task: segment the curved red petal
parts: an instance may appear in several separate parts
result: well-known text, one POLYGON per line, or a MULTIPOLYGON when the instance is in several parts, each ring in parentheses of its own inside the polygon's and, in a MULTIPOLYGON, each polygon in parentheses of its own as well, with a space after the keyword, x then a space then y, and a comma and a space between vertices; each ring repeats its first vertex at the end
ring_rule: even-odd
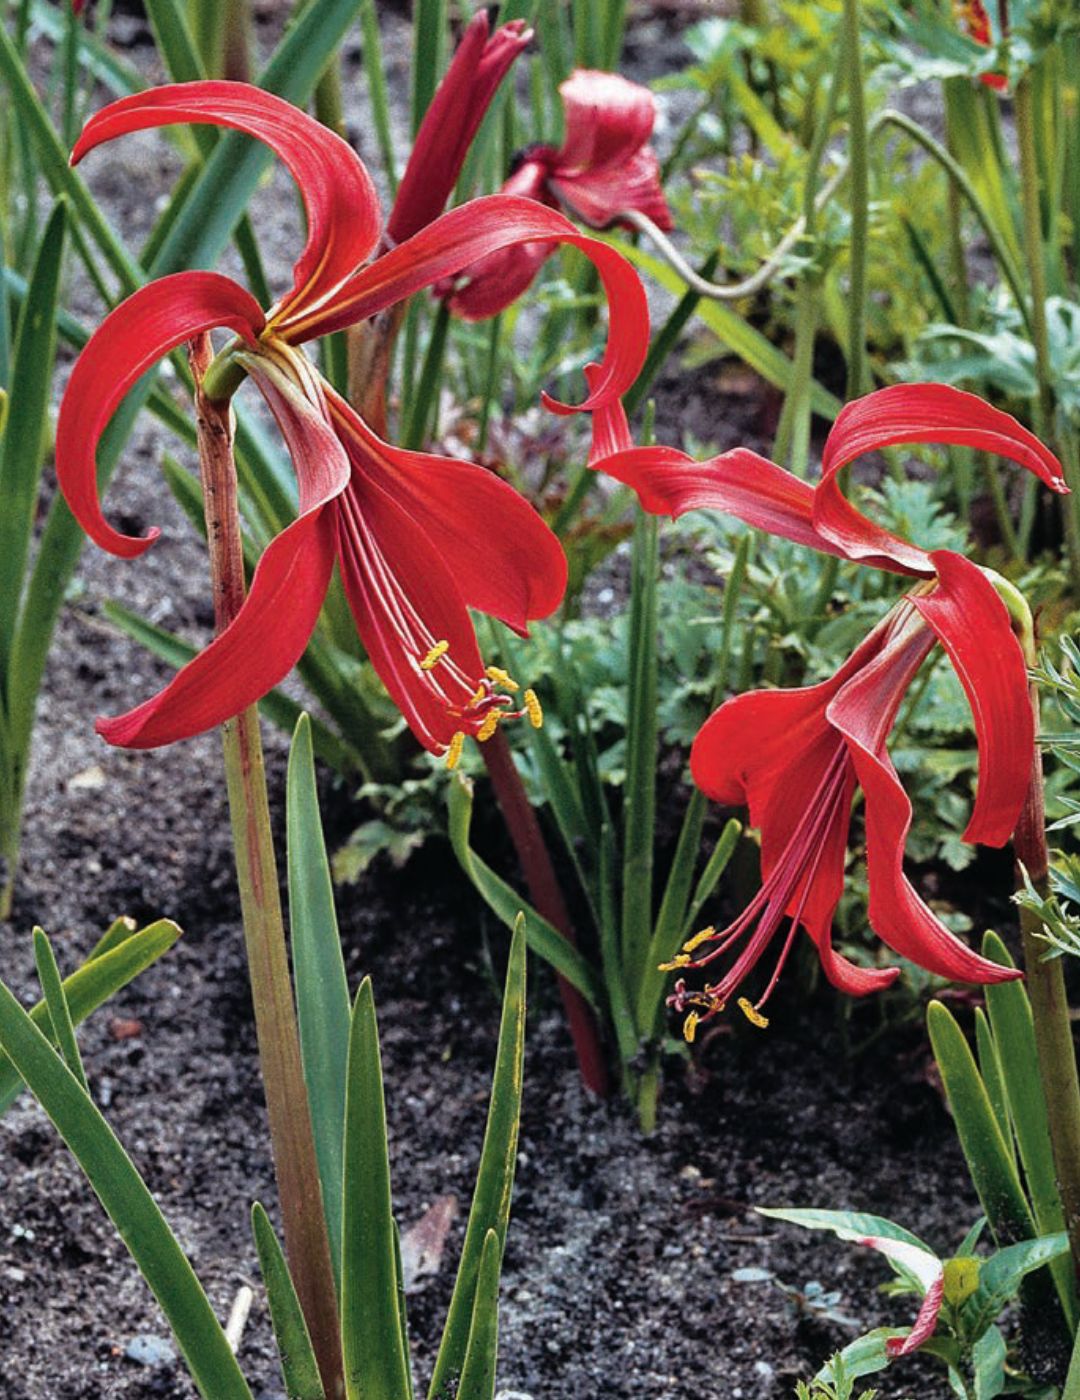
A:
POLYGON ((330 405, 339 436, 349 443, 353 464, 381 478, 400 510, 407 514, 453 577, 466 605, 499 619, 524 636, 529 621, 548 616, 561 604, 567 580, 567 561, 560 542, 528 502, 507 483, 477 464, 398 448, 381 440, 342 398, 328 390, 330 405))
POLYGON ((902 384, 876 391, 845 406, 831 429, 823 452, 822 477, 815 494, 814 525, 850 558, 902 572, 925 576, 932 571, 926 553, 868 519, 852 506, 840 492, 838 471, 864 453, 903 443, 944 443, 971 447, 1009 458, 1030 470, 1057 493, 1068 491, 1060 462, 1039 440, 1013 418, 975 395, 942 384, 902 384))
POLYGON ((654 127, 656 111, 655 97, 648 89, 613 72, 578 69, 561 84, 559 90, 564 108, 566 138, 557 156, 557 170, 566 176, 626 163, 648 140, 654 127))
POLYGON ((500 195, 479 198, 452 210, 360 272, 321 310, 282 325, 291 340, 302 341, 334 331, 369 317, 423 288, 462 271, 481 258, 540 239, 578 247, 594 263, 603 281, 609 309, 609 335, 600 373, 601 385, 575 410, 544 397, 549 407, 561 412, 588 410, 625 392, 640 371, 648 348, 648 309, 643 284, 627 260, 610 246, 580 233, 563 215, 531 199, 500 195))
POLYGON ((962 556, 945 550, 930 555, 938 575, 938 585, 932 592, 910 599, 947 652, 971 705, 979 749, 979 777, 977 797, 963 840, 1000 847, 1013 833, 1028 790, 1036 735, 1025 661, 1004 603, 982 570, 962 556))
POLYGON ((1007 980, 1022 974, 981 958, 946 928, 920 898, 903 873, 903 854, 913 812, 884 743, 904 693, 934 643, 933 633, 909 610, 897 613, 893 633, 886 646, 841 688, 827 707, 827 719, 845 739, 864 795, 869 893, 868 922, 880 938, 901 955, 929 971, 952 980, 983 983, 1007 980))
POLYGON ((292 104, 250 84, 222 81, 200 81, 156 87, 112 102, 89 119, 71 155, 73 165, 95 146, 131 131, 178 123, 210 124, 239 130, 265 143, 283 160, 299 186, 307 214, 308 236, 303 253, 294 268, 294 284, 274 319, 301 306, 313 306, 353 273, 372 252, 381 230, 381 212, 375 186, 362 162, 343 139, 292 104))
POLYGON ((481 8, 471 20, 421 124, 387 223, 387 234, 394 243, 400 243, 439 216, 451 194, 471 144, 491 102, 513 62, 531 40, 533 32, 522 19, 503 24, 492 37, 488 12, 481 8))
POLYGON ((271 541, 256 567, 250 592, 234 622, 181 670, 163 691, 122 716, 97 720, 97 732, 112 745, 143 750, 191 737, 231 718, 260 699, 286 676, 302 655, 317 620, 334 566, 334 518, 331 512, 317 511, 304 515, 271 541))
POLYGON ((897 1357, 914 1352, 933 1335, 942 1306, 944 1294, 944 1267, 942 1261, 930 1252, 907 1241, 883 1237, 862 1237, 858 1243, 875 1249, 899 1263, 919 1280, 924 1290, 924 1296, 911 1330, 906 1337, 887 1338, 886 1349, 890 1357, 897 1357))
POLYGON ((606 227, 618 221, 619 213, 630 210, 643 214, 664 230, 672 230, 674 222, 660 183, 660 163, 651 147, 644 147, 621 165, 573 175, 564 175, 556 170, 551 176, 550 187, 564 204, 586 223, 598 228, 606 227))
MULTIPOLYGON (((591 420, 592 431, 588 463, 590 467, 600 467, 604 459, 633 449, 634 445, 627 418, 621 399, 615 398, 593 412, 591 420)), ((599 366, 593 363, 585 366, 584 372, 590 391, 594 388, 599 366)))
POLYGON ((248 292, 229 279, 211 272, 182 272, 156 281, 139 290, 115 308, 93 334, 75 364, 61 403, 56 434, 56 461, 58 481, 68 505, 84 530, 101 547, 125 558, 140 555, 160 532, 153 527, 143 539, 117 532, 103 517, 97 489, 96 450, 99 438, 127 392, 156 361, 188 339, 216 327, 228 327, 251 344, 263 327, 263 312, 248 292))

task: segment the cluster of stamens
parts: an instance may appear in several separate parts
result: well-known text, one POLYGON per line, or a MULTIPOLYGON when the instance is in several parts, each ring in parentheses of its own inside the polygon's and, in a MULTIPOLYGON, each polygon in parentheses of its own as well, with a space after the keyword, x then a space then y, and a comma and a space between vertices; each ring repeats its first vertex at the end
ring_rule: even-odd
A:
MULTIPOLYGON (((472 733, 478 742, 485 743, 492 737, 503 721, 525 718, 538 730, 543 724, 542 706, 534 690, 527 688, 522 692, 519 683, 502 668, 490 664, 465 706, 448 707, 448 713, 462 720, 464 724, 452 736, 446 755, 446 766, 453 770, 461 759, 466 733, 472 733), (515 708, 513 696, 521 692, 521 705, 515 708)), ((420 670, 429 674, 446 661, 449 650, 448 641, 440 640, 433 645, 419 662, 420 670)))

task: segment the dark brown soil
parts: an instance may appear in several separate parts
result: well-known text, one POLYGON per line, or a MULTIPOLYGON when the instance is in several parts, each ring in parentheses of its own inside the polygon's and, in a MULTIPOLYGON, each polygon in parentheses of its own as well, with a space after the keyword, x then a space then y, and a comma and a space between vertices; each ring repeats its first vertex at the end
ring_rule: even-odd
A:
MULTIPOLYGON (((593 1102, 580 1088, 548 970, 532 966, 526 1097, 516 1196, 503 1282, 500 1386, 534 1400, 740 1400, 779 1400, 852 1334, 795 1306, 773 1285, 734 1282, 736 1269, 764 1266, 797 1290, 813 1279, 841 1292, 837 1310, 867 1325, 910 1318, 911 1300, 883 1301, 876 1292, 887 1268, 853 1248, 761 1222, 753 1204, 864 1208, 895 1217, 943 1249, 955 1245, 977 1212, 948 1118, 929 1079, 922 1036, 885 1036, 860 1060, 846 1060, 832 995, 803 1006, 781 998, 769 1034, 725 1033, 703 1047, 693 1079, 670 1077, 657 1135, 644 1141, 622 1104, 593 1102)), ((27 1002, 35 996, 28 933, 35 922, 47 927, 65 970, 75 966, 113 915, 173 916, 186 930, 176 949, 85 1028, 80 1037, 93 1093, 153 1189, 222 1317, 244 1282, 257 1287, 240 1361, 262 1400, 282 1394, 246 1218, 252 1198, 272 1206, 273 1193, 216 735, 147 755, 112 751, 93 736, 92 721, 151 693, 164 673, 105 623, 99 604, 111 596, 198 640, 211 624, 202 550, 159 483, 162 434, 152 425, 139 429, 109 499, 129 530, 161 523, 164 538, 134 565, 86 551, 77 591, 63 614, 45 683, 28 802, 22 876, 12 923, 2 929, 4 978, 27 1002), (142 1033, 118 1040, 115 1018, 137 1019, 142 1033)), ((397 1207, 404 1228, 450 1191, 466 1203, 479 1149, 498 1015, 497 988, 506 936, 465 887, 445 845, 434 841, 401 872, 380 864, 339 899, 350 980, 374 973, 382 1031, 397 1207)), ((41 1112, 26 1096, 0 1123, 0 1396, 5 1400, 166 1400, 195 1394, 169 1350, 167 1325, 96 1202, 41 1112)), ((129 233, 148 227, 151 193, 171 180, 157 135, 97 156, 90 182, 129 233)), ((770 409, 700 373, 684 402, 668 397, 664 417, 726 446, 734 420, 758 433, 770 409)), ((459 1216, 440 1273, 419 1283, 410 1300, 417 1371, 423 1376, 441 1327, 462 1230, 459 1216)), ((945 1381, 916 1361, 880 1383, 882 1397, 946 1396, 945 1381)), ((331 834, 345 835, 356 818, 348 794, 327 784, 324 803, 331 834)), ((266 227, 283 267, 296 236, 289 206, 266 227)), ((388 72, 400 83, 405 22, 388 10, 388 72)), ((285 745, 268 735, 274 811, 280 815, 285 745)), ((91 319, 94 301, 76 286, 74 309, 91 319)), ((354 122, 365 156, 375 157, 360 112, 354 122)), ((137 44, 140 21, 122 15, 127 42, 137 44)))

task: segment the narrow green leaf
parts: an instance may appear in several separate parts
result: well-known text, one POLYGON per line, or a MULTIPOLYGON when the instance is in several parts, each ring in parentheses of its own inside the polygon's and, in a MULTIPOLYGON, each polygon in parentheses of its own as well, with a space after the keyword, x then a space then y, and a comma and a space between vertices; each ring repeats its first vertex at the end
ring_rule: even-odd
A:
MULTIPOLYGON (((88 25, 82 24, 78 26, 78 49, 79 61, 87 73, 103 84, 113 96, 122 97, 147 88, 146 80, 135 67, 116 56, 88 25)), ((42 0, 33 0, 32 9, 33 28, 58 45, 67 30, 66 16, 57 8, 42 0)))
POLYGON ((67 218, 65 202, 57 202, 42 236, 19 321, 9 387, 9 405, 0 450, 0 496, 4 502, 0 515, 0 683, 8 693, 8 674, 31 543, 43 457, 47 437, 49 404, 56 343, 56 316, 67 218))
POLYGON ((412 131, 415 136, 437 88, 445 58, 447 35, 447 0, 414 0, 413 76, 411 110, 412 118, 412 131))
MULTIPOLYGON (((131 933, 103 951, 94 950, 87 962, 63 982, 64 995, 74 1024, 78 1024, 172 947, 182 931, 170 920, 160 920, 137 933, 131 933)), ((22 1082, 16 1067, 0 1052, 0 1115, 8 1108, 20 1092, 22 1082)), ((47 1005, 42 1000, 31 1010, 31 1019, 37 1028, 47 1035, 52 1029, 47 1005)))
POLYGON ((486 903, 508 928, 513 928, 520 912, 525 911, 527 936, 530 947, 562 975, 596 1007, 603 1005, 603 994, 595 972, 581 954, 518 893, 473 852, 469 843, 473 797, 472 782, 463 776, 455 775, 449 785, 449 811, 448 832, 454 852, 463 870, 486 903))
POLYGON ((252 1207, 252 1228, 261 1272, 266 1289, 272 1324, 284 1383, 288 1400, 325 1400, 325 1395, 306 1323, 280 1243, 263 1207, 256 1201, 252 1207))
POLYGON ((206 1400, 253 1400, 219 1323, 189 1263, 147 1187, 108 1124, 78 1082, 5 985, 0 982, 0 1045, 38 1100, 78 1162, 167 1317, 196 1386, 206 1400))
POLYGON ((519 916, 514 929, 507 971, 497 1053, 483 1147, 458 1271, 429 1390, 429 1400, 436 1400, 453 1393, 461 1400, 482 1291, 491 1286, 485 1275, 490 1253, 494 1252, 494 1289, 497 1294, 499 1272, 509 1219, 511 1194, 516 1165, 523 1078, 526 999, 526 943, 525 918, 519 916), (455 1393, 454 1385, 460 1376, 460 1387, 455 1393))
POLYGON ((640 1053, 643 1036, 649 1031, 646 1023, 636 1021, 627 983, 630 970, 623 959, 619 913, 619 896, 623 889, 619 883, 620 868, 614 831, 610 823, 604 822, 600 834, 600 864, 598 876, 599 899, 596 917, 601 964, 608 1008, 625 1077, 631 1073, 630 1067, 640 1053))
POLYGON ((382 167, 387 179, 392 197, 396 195, 398 182, 387 91, 386 72, 383 61, 376 0, 362 0, 360 7, 362 42, 362 57, 372 109, 373 120, 380 151, 382 167))
POLYGON ((502 1248, 498 1235, 494 1230, 489 1230, 484 1239, 465 1359, 454 1400, 493 1400, 496 1380, 498 1329, 498 1301, 502 1248))
POLYGON ((727 822, 700 877, 692 898, 683 931, 684 940, 692 933, 705 904, 712 895, 732 855, 743 830, 742 824, 733 818, 727 822))
POLYGON ((991 1028, 982 1008, 976 1008, 975 1015, 976 1046, 979 1071, 981 1075, 1003 1139, 1012 1159, 1016 1159, 1001 1065, 991 1028))
POLYGON ((34 927, 33 934, 35 964, 51 1026, 51 1039, 58 1047, 65 1063, 84 1091, 89 1092, 86 1076, 78 1046, 71 1014, 63 988, 58 966, 49 939, 40 927, 34 927))
POLYGON ((87 958, 88 962, 103 955, 127 941, 137 932, 137 923, 129 916, 120 916, 111 923, 102 936, 94 946, 87 958))
POLYGON ((344 1150, 344 1190, 341 1262, 341 1331, 347 1400, 404 1400, 409 1392, 408 1362, 398 1310, 394 1231, 382 1073, 371 980, 366 977, 359 989, 353 1009, 349 1045, 344 1150))
POLYGON ((289 758, 286 797, 289 908, 292 954, 304 1074, 308 1092, 332 1260, 339 1291, 341 1284, 342 1186, 346 1085, 350 1032, 350 999, 334 904, 332 880, 323 834, 316 783, 310 719, 302 714, 296 726, 289 758))

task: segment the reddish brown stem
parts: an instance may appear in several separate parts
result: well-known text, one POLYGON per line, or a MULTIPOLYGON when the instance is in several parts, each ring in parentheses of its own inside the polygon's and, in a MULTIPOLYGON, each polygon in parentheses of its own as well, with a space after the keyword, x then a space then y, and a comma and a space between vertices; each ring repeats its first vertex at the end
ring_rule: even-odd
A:
MULTIPOLYGON (((529 800, 505 735, 497 729, 492 738, 480 746, 494 790, 519 859, 532 902, 538 913, 560 932, 570 945, 577 947, 574 930, 536 814, 529 800)), ((591 1092, 602 1097, 610 1092, 609 1076, 596 1019, 587 1001, 561 974, 558 984, 576 1052, 582 1080, 591 1092)))
MULTIPOLYGON (((288 1258, 327 1396, 333 1399, 345 1395, 337 1303, 287 955, 257 710, 253 705, 222 727, 231 821, 259 1053, 288 1258)), ((191 343, 189 356, 196 383, 197 430, 216 625, 219 634, 236 618, 245 599, 245 583, 229 403, 207 400, 200 387, 214 352, 207 335, 191 343)))

